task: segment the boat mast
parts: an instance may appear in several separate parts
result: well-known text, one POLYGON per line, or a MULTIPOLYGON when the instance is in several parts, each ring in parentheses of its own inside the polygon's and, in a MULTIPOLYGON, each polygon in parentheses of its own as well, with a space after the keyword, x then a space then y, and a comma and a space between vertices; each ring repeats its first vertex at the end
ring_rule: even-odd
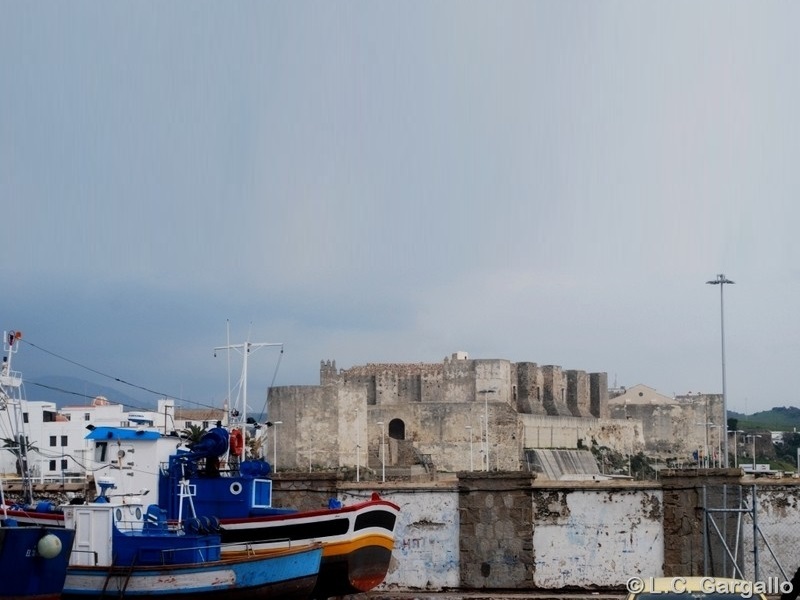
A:
POLYGON ((22 378, 20 373, 11 370, 11 357, 18 351, 14 344, 22 338, 22 331, 12 331, 4 333, 4 348, 5 354, 0 371, 0 410, 13 410, 13 415, 9 412, 9 419, 16 446, 10 448, 17 456, 23 484, 22 489, 25 503, 33 503, 33 489, 28 466, 27 445, 23 430, 21 413, 22 409, 21 402, 21 394, 22 378))
POLYGON ((251 350, 257 350, 263 347, 283 346, 283 343, 254 343, 248 341, 242 344, 227 344, 229 345, 214 348, 214 352, 224 350, 235 350, 243 355, 243 362, 241 382, 242 403, 241 426, 243 442, 243 451, 246 456, 247 442, 247 387, 248 357, 251 350))

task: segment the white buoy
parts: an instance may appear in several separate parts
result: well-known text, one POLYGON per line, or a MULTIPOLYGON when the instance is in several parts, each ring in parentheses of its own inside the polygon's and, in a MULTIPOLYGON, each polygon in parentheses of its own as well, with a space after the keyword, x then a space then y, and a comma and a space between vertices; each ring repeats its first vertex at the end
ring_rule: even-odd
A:
POLYGON ((59 538, 53 534, 47 534, 40 539, 37 544, 37 550, 39 555, 45 558, 50 559, 59 555, 62 549, 62 544, 59 538))

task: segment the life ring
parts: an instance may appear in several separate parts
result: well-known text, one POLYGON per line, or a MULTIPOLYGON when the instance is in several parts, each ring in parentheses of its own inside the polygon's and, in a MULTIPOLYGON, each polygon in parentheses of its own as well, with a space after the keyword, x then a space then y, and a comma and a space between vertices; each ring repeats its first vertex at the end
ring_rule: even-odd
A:
POLYGON ((233 455, 238 457, 242 455, 243 447, 244 443, 243 436, 241 430, 237 429, 233 429, 230 434, 230 453, 233 455))

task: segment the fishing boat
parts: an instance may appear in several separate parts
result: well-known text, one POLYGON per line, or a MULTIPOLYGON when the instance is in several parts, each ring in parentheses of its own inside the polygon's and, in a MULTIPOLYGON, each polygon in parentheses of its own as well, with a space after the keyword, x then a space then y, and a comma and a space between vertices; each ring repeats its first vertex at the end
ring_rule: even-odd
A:
MULTIPOLYGON (((169 457, 168 466, 159 472, 159 505, 166 510, 168 518, 176 518, 180 506, 171 490, 175 490, 186 477, 196 489, 195 509, 199 515, 218 516, 223 543, 244 545, 252 544, 259 540, 287 538, 300 542, 320 541, 323 545, 323 554, 318 581, 313 597, 325 598, 369 591, 384 580, 390 564, 394 545, 394 532, 400 507, 373 492, 368 500, 345 506, 331 498, 328 508, 312 511, 300 511, 272 506, 272 482, 269 477, 270 463, 259 460, 242 461, 237 472, 222 473, 206 467, 228 451, 231 439, 226 428, 218 426, 209 430, 188 450, 179 450, 169 457)), ((108 439, 108 432, 99 432, 98 437, 108 439)))
MULTIPOLYGON (((128 427, 90 426, 86 439, 91 445, 92 467, 95 472, 109 473, 124 496, 150 494, 151 501, 165 511, 167 520, 178 520, 180 509, 179 490, 184 479, 196 490, 193 500, 198 518, 214 518, 219 524, 221 543, 236 550, 269 548, 276 540, 288 540, 298 545, 320 543, 322 547, 321 565, 311 597, 317 599, 366 592, 383 582, 391 563, 399 506, 371 492, 362 501, 344 505, 332 497, 325 509, 306 511, 272 506, 271 464, 263 460, 244 460, 245 426, 212 427, 198 443, 190 444, 177 432, 165 433, 144 426, 128 427), (224 455, 229 468, 219 469, 219 458, 224 455)), ((66 526, 64 508, 46 501, 10 507, 8 513, 24 525, 66 526)), ((248 343, 245 349, 245 374, 247 352, 257 345, 248 343)))
MULTIPOLYGON (((257 548, 249 546, 228 549, 221 540, 218 524, 211 518, 200 518, 191 512, 176 527, 169 523, 163 510, 154 505, 145 508, 138 497, 127 498, 123 501, 113 501, 105 492, 93 503, 64 506, 65 525, 77 532, 76 542, 67 572, 63 592, 64 600, 89 600, 107 597, 120 598, 161 597, 209 600, 218 598, 228 600, 259 598, 298 600, 308 598, 316 582, 322 553, 321 544, 298 544, 284 541, 257 548)), ((183 481, 181 500, 192 499, 189 484, 183 481)), ((104 480, 104 490, 113 489, 113 482, 104 480)))
MULTIPOLYGON (((42 526, 24 527, 7 515, 4 488, 0 481, 0 600, 56 600, 60 598, 75 534, 74 530, 58 526, 42 526)), ((15 350, 15 345, 21 338, 21 332, 12 332, 4 337, 5 353, 0 371, 0 410, 13 411, 21 384, 21 375, 11 370, 11 358, 15 350)), ((20 465, 24 466, 24 444, 15 428, 14 439, 21 444, 16 450, 20 465)), ((23 478, 28 480, 23 470, 23 478)))
POLYGON ((58 600, 61 596, 65 580, 68 562, 74 538, 74 531, 70 529, 15 526, 6 519, 0 529, 0 600, 58 600))
MULTIPOLYGON (((214 518, 218 522, 221 541, 231 551, 267 548, 276 540, 290 540, 296 544, 321 543, 322 557, 318 577, 310 598, 327 598, 369 591, 384 581, 391 562, 399 507, 374 492, 361 502, 343 505, 334 499, 329 500, 328 507, 317 510, 303 511, 273 506, 269 462, 248 459, 239 463, 236 471, 208 469, 209 459, 225 451, 229 442, 229 433, 224 427, 215 427, 207 431, 198 443, 189 448, 176 435, 166 435, 154 430, 102 426, 93 428, 86 437, 94 446, 95 467, 110 474, 96 482, 114 481, 122 495, 146 495, 165 512, 168 522, 181 517, 180 488, 184 479, 192 486, 194 510, 198 517, 214 518)), ((29 507, 17 507, 9 512, 19 521, 33 526, 42 523, 65 526, 64 508, 41 502, 29 507)))

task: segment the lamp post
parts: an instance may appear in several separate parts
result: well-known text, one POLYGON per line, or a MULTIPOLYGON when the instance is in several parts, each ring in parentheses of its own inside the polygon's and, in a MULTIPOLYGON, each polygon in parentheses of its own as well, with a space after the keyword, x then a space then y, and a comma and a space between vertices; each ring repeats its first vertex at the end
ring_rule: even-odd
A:
POLYGON ((356 423, 355 421, 356 431, 356 481, 359 482, 360 480, 360 429, 358 419, 358 408, 355 412, 356 418, 356 423))
POLYGON ((696 423, 697 426, 703 426, 705 435, 705 443, 703 451, 704 457, 704 465, 707 469, 709 465, 708 460, 708 445, 709 447, 708 430, 709 426, 714 424, 709 422, 705 422, 703 423, 696 423))
POLYGON ((752 440, 752 467, 754 475, 756 471, 756 457, 755 453, 756 445, 756 438, 762 437, 761 435, 751 434, 750 436, 752 440))
MULTIPOLYGON (((725 357, 724 315, 724 294, 723 292, 725 284, 735 284, 732 280, 727 279, 723 274, 718 274, 716 279, 707 281, 707 284, 720 286, 720 311, 721 333, 721 354, 722 376, 722 398, 723 424, 727 427, 728 420, 726 396, 726 380, 725 357)), ((724 468, 728 468, 728 450, 727 437, 726 435, 724 447, 724 468)))
POLYGON ((381 453, 382 475, 382 482, 385 482, 385 455, 384 434, 383 421, 379 421, 375 424, 380 427, 381 433, 381 453))
POLYGON ((473 454, 473 439, 472 426, 468 425, 464 427, 468 432, 470 440, 470 471, 474 471, 473 454))
POLYGON ((277 472, 277 426, 283 423, 280 421, 274 421, 272 424, 274 427, 273 435, 274 433, 273 442, 274 451, 273 460, 273 469, 276 474, 277 472))
POLYGON ((744 433, 744 430, 727 430, 726 433, 728 434, 733 433, 734 437, 734 449, 733 449, 735 468, 738 468, 738 452, 737 433, 744 433))
POLYGON ((722 425, 712 424, 710 426, 711 429, 717 429, 717 452, 718 450, 717 457, 717 466, 722 468, 722 448, 721 450, 722 442, 722 425))
POLYGON ((488 394, 497 391, 494 389, 486 389, 479 392, 484 395, 484 417, 485 421, 484 426, 485 437, 484 444, 484 449, 485 471, 490 471, 489 448, 489 441, 488 418, 488 394))

